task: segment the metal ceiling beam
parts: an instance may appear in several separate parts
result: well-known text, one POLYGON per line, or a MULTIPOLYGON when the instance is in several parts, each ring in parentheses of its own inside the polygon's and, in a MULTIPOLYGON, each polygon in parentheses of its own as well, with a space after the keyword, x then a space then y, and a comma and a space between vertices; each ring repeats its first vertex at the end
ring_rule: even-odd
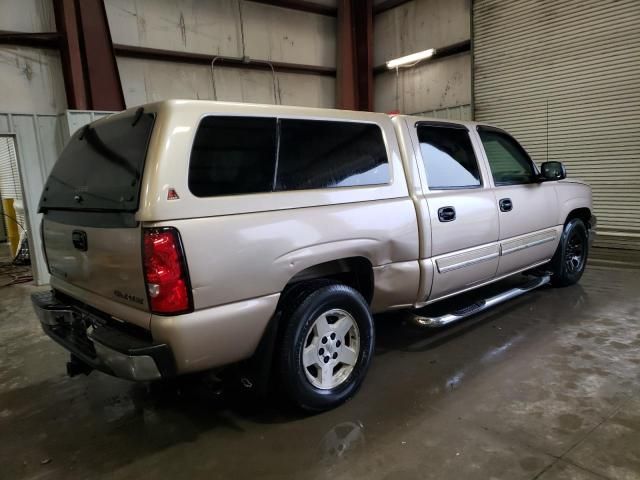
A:
MULTIPOLYGON (((205 54, 182 52, 143 47, 115 44, 114 49, 116 56, 192 64, 210 66, 214 58, 219 58, 216 61, 216 67, 228 67, 258 70, 270 70, 269 66, 265 64, 252 62, 246 63, 239 59, 205 54)), ((273 61, 271 63, 277 72, 307 74, 336 77, 336 69, 331 67, 297 64, 273 61)))
POLYGON ((58 49, 59 47, 60 35, 56 32, 23 33, 23 32, 8 31, 0 30, 0 44, 48 49, 58 49))
POLYGON ((337 15, 337 8, 320 4, 314 2, 302 0, 248 0, 256 3, 260 3, 285 8, 329 16, 336 17, 337 15))
POLYGON ((413 0, 387 0, 379 3, 374 6, 374 14, 379 14, 384 12, 402 5, 413 0))

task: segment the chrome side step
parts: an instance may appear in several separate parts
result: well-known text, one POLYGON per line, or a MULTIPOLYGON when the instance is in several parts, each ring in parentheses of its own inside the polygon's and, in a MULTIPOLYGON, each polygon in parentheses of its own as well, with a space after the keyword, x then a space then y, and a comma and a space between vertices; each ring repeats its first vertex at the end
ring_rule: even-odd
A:
POLYGON ((513 288, 499 294, 477 302, 450 313, 444 315, 433 317, 422 316, 412 312, 412 321, 419 326, 432 328, 447 325, 483 311, 524 294, 549 283, 550 281, 550 275, 545 276, 533 279, 523 285, 513 288))

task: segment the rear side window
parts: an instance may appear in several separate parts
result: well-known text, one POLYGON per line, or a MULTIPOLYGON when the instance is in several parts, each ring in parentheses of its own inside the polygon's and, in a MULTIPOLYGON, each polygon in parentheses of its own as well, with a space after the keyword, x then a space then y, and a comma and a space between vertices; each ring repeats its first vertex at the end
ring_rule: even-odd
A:
POLYGON ((326 121, 282 119, 280 143, 277 172, 277 190, 288 190, 375 185, 388 183, 391 179, 385 145, 380 128, 373 124, 326 121))
POLYGON ((429 188, 437 189, 473 188, 481 185, 478 163, 471 143, 468 131, 463 128, 457 128, 442 126, 418 125, 418 132, 421 154, 425 169, 429 188))
POLYGON ((241 194, 267 192, 272 191, 274 181, 276 152, 276 118, 219 117, 212 116, 203 119, 197 131, 191 155, 189 171, 189 187, 192 193, 202 197, 241 194))
POLYGON ((195 195, 203 197, 294 190, 386 184, 391 180, 386 150, 381 131, 378 125, 335 121, 211 116, 203 119, 197 131, 191 156, 189 171, 189 188, 195 195))
POLYGON ((479 127, 478 130, 492 173, 495 185, 502 185, 524 184, 534 182, 537 175, 534 169, 533 164, 525 150, 510 136, 500 131, 485 127, 479 127))
POLYGON ((127 112, 110 117, 95 124, 88 125, 76 132, 68 142, 55 165, 46 183, 40 206, 42 210, 53 209, 132 212, 137 210, 139 201, 140 184, 148 147, 155 119, 154 113, 145 113, 140 109, 133 112, 127 112))

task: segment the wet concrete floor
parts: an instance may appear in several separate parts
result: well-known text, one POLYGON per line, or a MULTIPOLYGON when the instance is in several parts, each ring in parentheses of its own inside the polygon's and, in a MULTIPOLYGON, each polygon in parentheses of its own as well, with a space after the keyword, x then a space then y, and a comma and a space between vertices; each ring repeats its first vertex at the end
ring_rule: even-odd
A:
POLYGON ((589 267, 580 285, 562 289, 543 288, 457 325, 434 332, 417 330, 394 315, 377 319, 378 350, 366 382, 356 398, 336 410, 313 416, 301 415, 286 408, 263 404, 228 392, 220 393, 205 381, 178 387, 135 384, 96 373, 71 379, 65 376, 66 353, 42 334, 28 298, 35 287, 23 285, 0 289, 0 479, 98 478, 123 479, 159 478, 450 479, 640 479, 640 278, 638 271, 589 267))

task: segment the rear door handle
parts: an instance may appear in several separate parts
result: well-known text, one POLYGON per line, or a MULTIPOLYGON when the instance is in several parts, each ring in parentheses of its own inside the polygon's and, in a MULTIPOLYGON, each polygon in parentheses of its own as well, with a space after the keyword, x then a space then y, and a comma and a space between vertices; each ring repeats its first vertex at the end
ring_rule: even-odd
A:
POLYGON ((446 206, 438 209, 438 217, 440 222, 450 222, 456 219, 456 212, 454 207, 452 206, 446 206))
POLYGON ((508 212, 512 210, 513 206, 513 204, 510 198, 506 198, 499 200, 499 206, 501 211, 504 212, 508 212))

